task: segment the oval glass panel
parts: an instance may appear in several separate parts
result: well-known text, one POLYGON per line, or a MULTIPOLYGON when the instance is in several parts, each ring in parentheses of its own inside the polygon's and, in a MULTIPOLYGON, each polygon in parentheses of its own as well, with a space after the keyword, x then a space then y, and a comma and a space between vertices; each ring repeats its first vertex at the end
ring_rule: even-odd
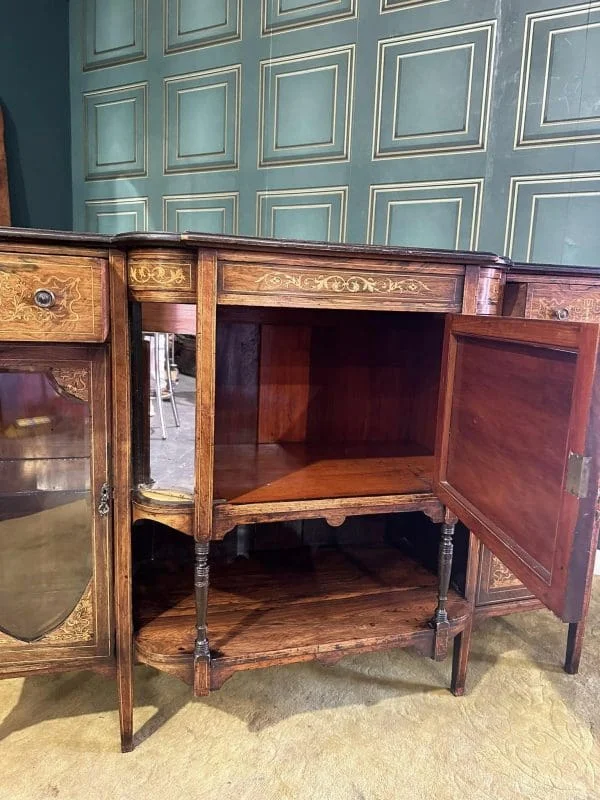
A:
POLYGON ((93 575, 92 532, 93 514, 90 480, 91 462, 91 416, 88 402, 62 388, 51 373, 1 369, 0 374, 0 630, 11 637, 28 642, 39 639, 62 624, 78 605, 93 575))

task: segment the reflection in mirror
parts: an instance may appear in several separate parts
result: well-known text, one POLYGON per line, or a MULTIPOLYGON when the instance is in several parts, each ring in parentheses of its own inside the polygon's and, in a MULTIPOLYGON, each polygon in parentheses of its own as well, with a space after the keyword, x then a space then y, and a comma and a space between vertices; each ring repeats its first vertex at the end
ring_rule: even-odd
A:
MULTIPOLYGON (((90 410, 88 402, 62 388, 63 375, 46 372, 0 369, 0 632, 23 641, 34 641, 57 627, 74 611, 92 578, 92 498, 90 484, 91 451, 90 410)), ((87 387, 86 371, 78 366, 76 378, 87 387)))
POLYGON ((143 303, 142 308, 142 367, 143 379, 141 389, 144 396, 145 420, 141 421, 147 433, 141 438, 146 440, 144 459, 147 464, 146 475, 142 469, 140 482, 151 486, 153 490, 174 490, 192 496, 194 488, 195 416, 195 305, 143 303))

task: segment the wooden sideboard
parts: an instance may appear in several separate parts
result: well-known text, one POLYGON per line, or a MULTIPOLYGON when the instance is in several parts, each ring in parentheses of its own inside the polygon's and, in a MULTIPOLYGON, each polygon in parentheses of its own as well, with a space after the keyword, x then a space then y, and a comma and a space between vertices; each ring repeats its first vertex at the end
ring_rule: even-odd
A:
POLYGON ((511 263, 491 254, 307 243, 187 234, 128 234, 110 238, 6 230, 0 232, 0 283, 5 282, 0 315, 1 468, 15 484, 5 501, 4 563, 13 558, 20 570, 0 578, 0 590, 34 618, 25 633, 0 615, 0 627, 17 643, 0 650, 0 669, 8 674, 85 665, 44 643, 84 601, 94 612, 94 650, 88 663, 117 675, 123 751, 133 747, 133 665, 138 660, 189 682, 197 696, 210 692, 237 671, 313 659, 329 665, 348 653, 411 645, 430 658, 442 659, 454 641, 452 691, 463 693, 472 622, 478 606, 479 541, 560 618, 574 626, 585 618, 597 531, 594 515, 598 482, 596 427, 598 326, 501 318, 502 294, 511 263), (168 329, 172 308, 196 334, 195 432, 191 492, 173 492, 151 485, 148 452, 148 391, 142 320, 151 318, 168 329), (53 471, 51 511, 70 512, 71 490, 86 504, 86 515, 72 514, 76 548, 56 542, 56 558, 33 565, 18 543, 19 529, 50 513, 40 469, 23 469, 27 446, 40 447, 46 442, 60 462, 86 464, 84 483, 59 485, 53 471), (377 532, 379 515, 419 513, 441 529, 437 575, 377 532), (322 518, 335 530, 356 517, 373 519, 370 539, 341 538, 331 547, 283 546, 280 524, 322 518), (450 587, 454 526, 459 519, 473 532, 465 594, 450 587), (271 530, 271 549, 250 548, 247 559, 228 559, 225 544, 230 532, 261 524, 271 530), (10 387, 37 375, 36 401, 13 414, 27 432, 14 438, 10 387), (36 618, 59 582, 73 574, 68 596, 56 597, 54 618, 36 618), (30 577, 39 568, 45 577, 36 595, 30 591, 30 577), (77 418, 62 437, 58 420, 77 418), (68 562, 85 550, 84 568, 68 562), (87 395, 78 384, 88 375, 87 395), (85 583, 92 563, 94 581, 85 583), (114 581, 108 565, 114 555, 114 581))

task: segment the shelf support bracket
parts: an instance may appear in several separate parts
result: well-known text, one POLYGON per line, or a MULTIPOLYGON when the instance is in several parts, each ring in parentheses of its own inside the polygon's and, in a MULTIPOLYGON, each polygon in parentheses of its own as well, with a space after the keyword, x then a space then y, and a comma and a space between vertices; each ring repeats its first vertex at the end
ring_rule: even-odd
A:
POLYGON ((441 529, 441 534, 438 558, 438 600, 436 609, 430 624, 434 630, 433 657, 436 661, 444 660, 448 652, 449 630, 450 626, 448 620, 447 603, 453 556, 453 539, 457 518, 446 509, 441 529))
POLYGON ((196 610, 196 620, 197 632, 194 650, 194 696, 202 696, 209 694, 210 688, 210 654, 207 631, 207 617, 209 574, 208 556, 209 552, 209 541, 195 540, 195 562, 194 579, 196 610))

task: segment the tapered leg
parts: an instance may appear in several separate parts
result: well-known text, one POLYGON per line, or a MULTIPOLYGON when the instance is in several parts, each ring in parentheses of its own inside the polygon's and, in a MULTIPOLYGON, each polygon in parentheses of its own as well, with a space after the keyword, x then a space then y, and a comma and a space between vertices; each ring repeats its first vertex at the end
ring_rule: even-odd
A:
POLYGON ((464 695, 470 647, 472 628, 472 616, 463 631, 455 637, 453 645, 453 657, 451 683, 451 692, 456 696, 460 696, 464 695))
POLYGON ((195 541, 195 591, 197 632, 194 653, 194 696, 202 696, 210 693, 210 654, 207 630, 207 610, 208 602, 209 570, 208 561, 209 541, 195 541))
POLYGON ((564 670, 569 674, 577 674, 579 667, 585 629, 585 624, 583 620, 577 623, 569 623, 568 628, 567 644, 564 670))
POLYGON ((453 537, 457 519, 447 511, 442 528, 438 559, 438 602, 431 624, 435 631, 433 656, 435 660, 442 660, 446 657, 448 648, 449 628, 447 609, 447 602, 453 555, 453 537))

